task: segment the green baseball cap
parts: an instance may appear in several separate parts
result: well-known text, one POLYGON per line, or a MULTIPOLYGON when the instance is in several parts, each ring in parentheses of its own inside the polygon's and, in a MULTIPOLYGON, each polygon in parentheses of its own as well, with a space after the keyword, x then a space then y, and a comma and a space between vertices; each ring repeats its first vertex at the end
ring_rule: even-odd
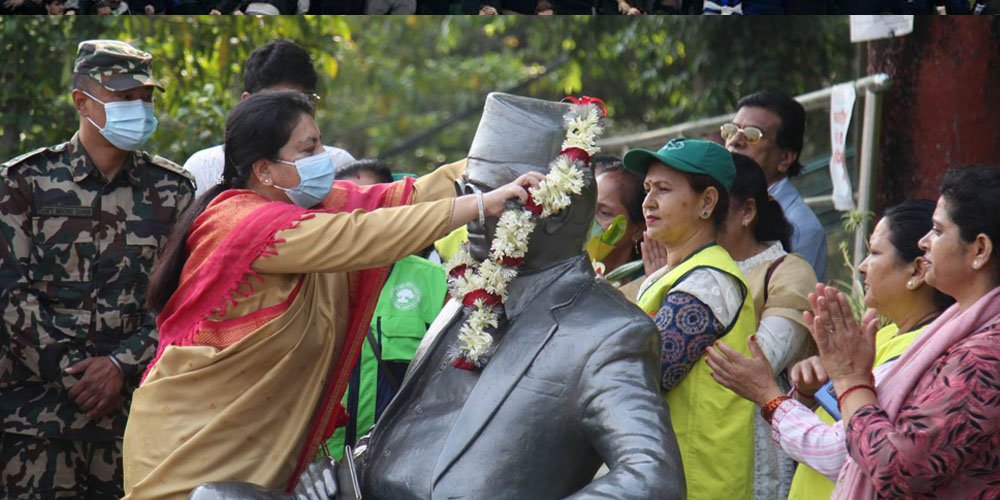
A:
POLYGON ((656 152, 639 148, 628 151, 623 158, 623 163, 626 169, 641 176, 645 176, 651 162, 657 161, 682 172, 708 175, 716 180, 727 190, 731 189, 736 176, 736 170, 731 153, 722 146, 711 141, 694 139, 677 138, 669 141, 656 152))
POLYGON ((151 65, 152 57, 149 53, 139 50, 124 42, 116 40, 87 40, 79 44, 77 57, 74 67, 74 73, 88 75, 95 79, 105 88, 112 91, 123 91, 142 86, 150 86, 163 91, 163 86, 152 77, 151 65))

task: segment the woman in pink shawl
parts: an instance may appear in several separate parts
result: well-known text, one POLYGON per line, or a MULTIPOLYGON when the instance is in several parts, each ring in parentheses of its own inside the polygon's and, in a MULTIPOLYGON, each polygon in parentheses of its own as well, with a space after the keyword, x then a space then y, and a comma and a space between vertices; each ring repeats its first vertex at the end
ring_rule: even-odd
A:
POLYGON ((871 374, 877 318, 870 309, 859 326, 853 319, 846 296, 821 283, 810 297, 814 313, 805 313, 827 374, 833 382, 847 433, 848 463, 842 470, 832 499, 915 498, 1000 498, 1000 166, 953 169, 945 174, 931 230, 919 243, 930 263, 925 281, 939 290, 954 297, 958 302, 937 318, 873 387, 871 374))

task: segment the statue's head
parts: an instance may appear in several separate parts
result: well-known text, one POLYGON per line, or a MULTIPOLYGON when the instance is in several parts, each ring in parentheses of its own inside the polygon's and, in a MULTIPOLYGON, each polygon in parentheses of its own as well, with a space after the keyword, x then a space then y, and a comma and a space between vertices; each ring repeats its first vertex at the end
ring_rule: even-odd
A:
MULTIPOLYGON (((510 182, 526 172, 548 173, 550 164, 559 154, 567 132, 562 118, 571 108, 571 104, 543 100, 501 93, 490 93, 487 98, 483 114, 469 152, 465 176, 465 195, 477 189, 487 192, 510 182)), ((592 222, 596 203, 596 186, 591 169, 587 168, 584 173, 585 185, 580 195, 573 196, 571 206, 539 222, 531 236, 522 272, 529 272, 545 268, 550 264, 582 253, 592 222)), ((488 217, 484 227, 476 219, 468 225, 471 256, 478 261, 487 258, 499 217, 488 217)))

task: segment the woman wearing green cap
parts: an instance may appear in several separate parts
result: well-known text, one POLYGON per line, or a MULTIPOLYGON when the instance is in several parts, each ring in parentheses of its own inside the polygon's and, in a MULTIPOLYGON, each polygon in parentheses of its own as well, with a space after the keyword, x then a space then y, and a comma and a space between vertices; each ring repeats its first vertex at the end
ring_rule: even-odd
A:
POLYGON ((714 382, 704 360, 706 348, 716 342, 723 342, 736 351, 749 355, 748 340, 755 330, 755 314, 746 279, 726 250, 716 244, 716 239, 728 212, 729 194, 736 172, 731 154, 722 147, 709 141, 674 139, 655 152, 641 149, 630 150, 623 159, 626 168, 644 177, 645 197, 643 208, 647 227, 646 236, 666 247, 667 265, 649 276, 640 288, 637 303, 657 324, 662 340, 661 382, 682 456, 689 499, 752 499, 754 405, 714 382))

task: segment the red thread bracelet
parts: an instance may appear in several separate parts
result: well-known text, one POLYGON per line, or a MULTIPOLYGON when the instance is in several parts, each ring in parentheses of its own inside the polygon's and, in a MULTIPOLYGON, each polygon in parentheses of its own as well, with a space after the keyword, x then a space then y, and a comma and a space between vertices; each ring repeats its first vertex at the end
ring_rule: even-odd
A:
POLYGON ((770 424, 774 414, 778 407, 785 401, 791 399, 789 396, 781 395, 767 402, 761 409, 761 415, 764 420, 770 424))
POLYGON ((876 390, 874 386, 870 384, 858 384, 849 387, 839 395, 837 399, 837 405, 839 410, 840 408, 842 413, 842 403, 844 398, 853 391, 857 389, 867 389, 871 391, 873 395, 877 396, 876 390))

